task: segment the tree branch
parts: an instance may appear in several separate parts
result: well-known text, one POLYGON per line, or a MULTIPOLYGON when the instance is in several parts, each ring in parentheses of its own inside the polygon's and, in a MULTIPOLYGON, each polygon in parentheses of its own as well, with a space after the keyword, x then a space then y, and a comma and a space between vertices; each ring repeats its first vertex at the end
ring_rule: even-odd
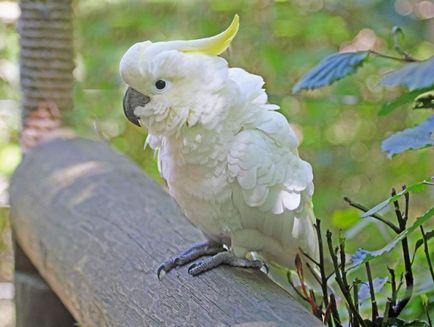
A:
MULTIPOLYGON (((388 221, 384 218, 378 214, 372 214, 371 217, 380 221, 385 224, 392 229, 395 233, 399 234, 399 228, 392 223, 388 221)), ((369 209, 362 205, 354 202, 349 198, 348 197, 344 197, 344 199, 349 205, 358 209, 364 212, 368 212, 369 209)))

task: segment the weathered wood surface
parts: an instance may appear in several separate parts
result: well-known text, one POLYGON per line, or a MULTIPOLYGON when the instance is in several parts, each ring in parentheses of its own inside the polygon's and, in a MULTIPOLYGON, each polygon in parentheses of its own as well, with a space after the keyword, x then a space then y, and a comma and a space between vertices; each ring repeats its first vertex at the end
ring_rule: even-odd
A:
POLYGON ((160 281, 156 277, 156 269, 163 260, 202 238, 201 234, 187 222, 174 202, 161 188, 144 175, 142 171, 128 160, 101 143, 79 139, 66 140, 55 140, 37 147, 28 153, 16 171, 11 182, 11 210, 12 222, 17 241, 41 274, 82 326, 232 326, 239 324, 262 326, 315 326, 320 324, 315 318, 260 272, 224 267, 208 272, 198 277, 189 276, 185 267, 171 272, 160 281))
POLYGON ((43 327, 71 327, 76 326, 74 319, 57 296, 44 281, 35 268, 22 251, 19 246, 15 246, 14 250, 15 254, 15 274, 14 278, 15 292, 16 322, 16 327, 32 327, 36 326, 43 327))

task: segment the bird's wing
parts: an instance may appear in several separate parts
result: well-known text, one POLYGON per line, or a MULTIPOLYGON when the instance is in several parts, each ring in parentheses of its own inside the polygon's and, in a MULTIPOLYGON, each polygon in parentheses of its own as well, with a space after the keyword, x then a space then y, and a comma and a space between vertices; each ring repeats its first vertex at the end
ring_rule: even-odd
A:
POLYGON ((308 196, 309 201, 313 191, 313 186, 312 182, 313 176, 310 164, 300 159, 296 149, 297 141, 285 118, 279 112, 267 111, 267 117, 253 129, 244 130, 237 134, 228 155, 228 168, 229 174, 240 186, 239 190, 242 194, 242 198, 249 207, 256 207, 264 212, 276 214, 280 214, 287 210, 291 211, 298 210, 301 206, 303 196, 308 196))

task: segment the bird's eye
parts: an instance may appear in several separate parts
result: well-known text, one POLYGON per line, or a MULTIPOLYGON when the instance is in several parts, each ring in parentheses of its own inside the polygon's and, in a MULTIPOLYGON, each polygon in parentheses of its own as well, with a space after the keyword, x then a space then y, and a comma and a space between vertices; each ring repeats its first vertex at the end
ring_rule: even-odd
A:
POLYGON ((157 90, 163 90, 166 86, 166 82, 163 80, 158 80, 157 82, 156 80, 155 86, 157 90))

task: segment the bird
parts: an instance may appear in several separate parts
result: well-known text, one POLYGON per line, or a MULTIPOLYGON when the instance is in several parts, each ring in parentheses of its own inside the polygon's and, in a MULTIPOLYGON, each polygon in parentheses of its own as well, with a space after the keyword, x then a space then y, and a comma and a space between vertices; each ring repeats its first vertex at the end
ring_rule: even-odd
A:
POLYGON ((238 67, 231 67, 221 54, 227 50, 239 29, 239 16, 235 15, 229 27, 217 35, 193 40, 145 41, 134 44, 124 53, 119 66, 120 76, 127 85, 123 100, 123 107, 126 118, 132 123, 147 130, 145 145, 155 150, 160 174, 166 182, 168 190, 190 222, 202 231, 207 241, 195 243, 189 248, 163 262, 157 270, 158 278, 176 268, 190 263, 188 271, 193 277, 221 265, 257 269, 278 277, 284 271, 295 269, 294 259, 300 251, 312 258, 318 258, 318 244, 314 227, 315 217, 312 203, 313 187, 313 174, 311 165, 299 157, 297 136, 277 105, 269 103, 263 78, 238 67))

